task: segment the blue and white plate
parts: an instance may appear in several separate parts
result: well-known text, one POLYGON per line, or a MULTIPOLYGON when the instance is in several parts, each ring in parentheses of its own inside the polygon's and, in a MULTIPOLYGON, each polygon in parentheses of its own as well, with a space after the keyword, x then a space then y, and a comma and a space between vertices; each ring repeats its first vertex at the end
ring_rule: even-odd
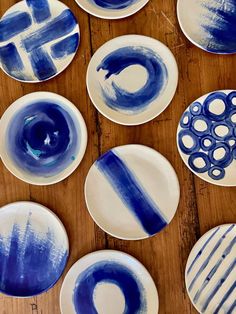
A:
POLYGON ((176 90, 178 79, 178 68, 174 57, 170 50, 162 43, 152 38, 138 35, 126 35, 114 39, 108 42, 98 49, 91 60, 87 72, 87 87, 89 95, 94 105, 104 116, 113 121, 125 125, 138 125, 150 121, 161 113, 169 104, 174 96, 176 90))
POLYGON ((210 93, 201 97, 190 105, 181 117, 177 132, 177 142, 179 152, 183 160, 190 170, 205 181, 218 185, 225 186, 236 186, 236 98, 236 91, 232 90, 223 90, 210 93))
POLYGON ((200 314, 236 314, 236 279, 235 275, 236 271, 236 228, 235 224, 227 224, 215 228, 206 233, 195 245, 191 252, 186 266, 185 277, 186 285, 189 296, 193 304, 200 314))
POLYGON ((1 133, 0 142, 0 155, 3 162, 10 172, 20 179, 31 184, 40 185, 47 185, 56 183, 68 177, 79 165, 85 153, 87 142, 87 129, 83 118, 80 112, 70 101, 63 97, 53 93, 45 92, 38 92, 24 96, 13 103, 4 113, 0 121, 0 129, 1 133))
POLYGON ((154 150, 148 147, 140 145, 127 145, 118 147, 108 151, 97 160, 90 169, 85 182, 85 196, 88 209, 95 222, 105 231, 111 235, 121 239, 130 240, 135 240, 147 238, 154 235, 159 232, 170 223, 174 216, 178 206, 180 194, 179 182, 176 174, 173 168, 166 158, 154 150))
POLYGON ((30 83, 44 81, 56 76, 68 66, 74 57, 79 45, 80 37, 79 26, 74 15, 68 7, 60 1, 54 0, 26 0, 18 2, 14 5, 5 13, 0 21, 0 65, 4 72, 13 78, 17 80, 30 83))
POLYGON ((53 287, 61 276, 67 263, 69 248, 68 238, 64 226, 55 214, 45 207, 36 203, 30 202, 18 202, 5 205, 0 210, 0 292, 15 297, 31 297, 42 293, 53 287))
POLYGON ((229 54, 236 53, 236 1, 234 0, 192 0, 178 0, 177 7, 177 13, 179 22, 183 32, 190 41, 197 46, 202 49, 212 53, 223 54, 229 54))
POLYGON ((87 255, 74 264, 66 276, 61 289, 60 300, 61 314, 90 314, 94 313, 105 314, 121 314, 125 313, 146 314, 157 314, 159 307, 158 293, 152 278, 148 272, 141 263, 131 256, 121 252, 109 250, 105 250, 92 253, 87 255))

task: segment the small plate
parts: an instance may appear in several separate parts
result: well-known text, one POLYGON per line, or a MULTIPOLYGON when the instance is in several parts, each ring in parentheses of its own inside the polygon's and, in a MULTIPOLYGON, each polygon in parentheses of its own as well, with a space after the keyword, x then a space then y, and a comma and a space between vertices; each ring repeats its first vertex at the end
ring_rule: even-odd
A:
POLYGON ((88 209, 93 219, 103 230, 111 235, 121 239, 130 240, 135 240, 147 238, 154 235, 168 225, 174 216, 178 206, 180 194, 179 184, 177 176, 173 168, 166 158, 154 150, 148 147, 140 145, 127 145, 114 148, 103 155, 92 165, 87 176, 85 184, 85 196, 88 209))
POLYGON ((98 49, 91 60, 87 72, 87 87, 89 95, 94 105, 104 116, 113 121, 125 125, 138 125, 150 121, 161 113, 169 104, 174 96, 177 87, 178 77, 178 68, 174 57, 170 50, 162 43, 152 38, 138 35, 126 35, 114 39, 108 42, 98 49))
POLYGON ((235 279, 236 261, 236 228, 235 224, 227 224, 215 228, 206 233, 195 245, 191 252, 186 266, 185 279, 187 290, 191 301, 200 314, 232 314, 236 313, 236 283, 235 279))
POLYGON ((45 292, 55 285, 55 284, 61 276, 67 263, 69 248, 68 238, 64 226, 56 215, 44 206, 31 202, 17 202, 6 205, 0 208, 0 219, 1 223, 0 228, 0 291, 5 294, 16 297, 31 297, 45 292))
POLYGON ((236 53, 236 4, 235 0, 216 1, 212 0, 178 0, 177 7, 177 13, 179 22, 182 30, 185 35, 193 44, 206 51, 218 54, 229 54, 236 53))
POLYGON ((0 21, 0 66, 6 74, 19 81, 33 83, 47 80, 59 74, 70 64, 74 57, 78 48, 80 40, 80 35, 79 26, 74 15, 68 7, 62 2, 55 0, 25 0, 17 3, 10 8, 3 16, 0 21))
POLYGON ((148 272, 141 263, 131 256, 121 252, 109 250, 105 250, 92 253, 87 255, 74 264, 66 276, 61 289, 60 300, 61 314, 88 314, 92 313, 113 314, 131 313, 144 314, 158 314, 159 302, 157 290, 152 278, 148 272))
POLYGON ((20 179, 28 183, 38 185, 47 185, 56 183, 66 178, 78 167, 84 155, 87 144, 87 129, 83 117, 76 107, 67 99, 54 93, 44 92, 36 92, 22 97, 14 102, 5 112, 0 121, 0 128, 1 132, 0 143, 0 155, 3 162, 10 172, 20 179))
POLYGON ((205 181, 218 185, 225 186, 236 186, 236 97, 236 91, 232 90, 223 90, 210 93, 201 97, 190 105, 181 117, 177 132, 177 143, 179 152, 183 160, 190 170, 205 181))

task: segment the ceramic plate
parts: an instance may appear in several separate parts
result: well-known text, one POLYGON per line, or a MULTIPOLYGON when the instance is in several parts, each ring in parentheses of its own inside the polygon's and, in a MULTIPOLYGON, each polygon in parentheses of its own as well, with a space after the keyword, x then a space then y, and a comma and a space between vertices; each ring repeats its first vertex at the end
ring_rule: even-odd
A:
POLYGON ((92 313, 111 314, 135 313, 140 314, 157 314, 159 306, 158 294, 153 280, 148 272, 141 263, 131 256, 121 252, 109 250, 105 250, 92 253, 84 257, 74 264, 66 276, 61 289, 60 300, 61 310, 62 314, 88 314, 92 313))
POLYGON ((74 57, 78 47, 80 39, 79 26, 71 10, 64 4, 56 0, 25 0, 17 3, 10 8, 4 15, 0 21, 0 66, 8 75, 17 80, 25 82, 35 82, 44 81, 53 77, 60 73, 67 67, 74 57))
POLYGON ((190 254, 186 267, 185 277, 187 290, 190 298, 199 313, 214 314, 232 314, 236 313, 236 283, 235 279, 236 257, 236 228, 234 224, 229 224, 217 227, 206 233, 196 244, 190 254))
POLYGON ((76 0, 76 1, 80 7, 89 13, 97 17, 107 19, 118 19, 127 17, 134 14, 140 10, 147 4, 149 0, 76 0))
POLYGON ((127 125, 138 125, 150 121, 161 113, 170 103, 175 93, 178 80, 178 68, 174 57, 170 50, 162 43, 152 38, 138 35, 128 35, 113 39, 105 44, 95 53, 90 62, 87 73, 87 86, 90 97, 96 108, 105 116, 111 120, 120 124, 127 125))
POLYGON ((236 53, 236 4, 235 0, 225 0, 221 1, 217 0, 178 0, 177 9, 178 19, 183 32, 188 39, 194 44, 202 49, 212 53, 227 54, 236 53))
POLYGON ((183 160, 190 170, 204 180, 217 185, 228 186, 236 186, 236 97, 236 91, 230 90, 223 90, 210 93, 201 97, 190 105, 181 117, 177 132, 177 141, 180 154, 183 160))
POLYGON ((0 219, 1 223, 0 228, 0 291, 5 294, 18 297, 30 297, 44 292, 53 287, 62 274, 66 265, 69 252, 69 247, 67 235, 64 227, 58 217, 45 207, 36 203, 28 202, 17 202, 6 205, 0 209, 0 219))
POLYGON ((85 186, 85 195, 87 206, 92 217, 97 224, 106 232, 120 239, 132 240, 143 239, 156 234, 169 224, 175 214, 179 200, 180 192, 178 179, 174 170, 168 161, 160 154, 154 150, 148 147, 140 145, 127 145, 114 148, 103 155, 93 164, 87 176, 85 186))
POLYGON ((69 101, 65 98, 56 94, 47 92, 38 92, 24 96, 13 103, 5 112, 0 121, 0 128, 1 132, 0 143, 0 155, 5 165, 15 176, 24 181, 32 184, 41 185, 46 185, 56 183, 68 177, 79 165, 85 153, 87 142, 87 132, 84 120, 77 108, 69 101))

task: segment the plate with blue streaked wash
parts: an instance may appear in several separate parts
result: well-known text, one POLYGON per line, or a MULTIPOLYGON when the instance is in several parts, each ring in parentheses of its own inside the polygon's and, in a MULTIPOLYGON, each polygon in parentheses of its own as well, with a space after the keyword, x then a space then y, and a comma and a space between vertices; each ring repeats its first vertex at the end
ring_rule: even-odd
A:
POLYGON ((178 0, 177 7, 177 13, 179 22, 183 32, 188 39, 194 44, 207 52, 219 54, 229 54, 236 53, 236 4, 235 0, 222 0, 224 1, 216 0, 178 0))
POLYGON ((3 16, 0 21, 0 66, 4 72, 14 79, 24 82, 32 83, 44 81, 56 76, 60 73, 70 64, 74 57, 79 46, 80 38, 79 26, 75 17, 70 9, 63 3, 57 0, 23 0, 12 6, 3 16))
POLYGON ((235 276, 236 266, 236 228, 235 224, 226 224, 214 228, 201 237, 192 250, 188 259, 185 272, 185 279, 187 291, 191 301, 200 314, 236 314, 236 280, 235 276))
POLYGON ((143 265, 137 260, 131 256, 122 252, 111 250, 104 250, 91 253, 85 256, 72 266, 65 278, 61 289, 60 298, 61 314, 90 314, 94 313, 103 314, 121 314, 125 313, 148 314, 157 314, 159 309, 159 300, 157 290, 153 279, 143 265))
POLYGON ((236 186, 236 98, 236 90, 220 90, 208 94, 201 97, 192 103, 186 110, 181 117, 177 132, 177 143, 179 152, 183 160, 190 170, 202 179, 213 184, 224 186, 236 186))
POLYGON ((0 219, 1 223, 0 228, 0 292, 15 297, 31 297, 45 292, 54 286, 61 276, 66 265, 69 253, 69 244, 67 234, 63 225, 57 216, 47 208, 39 204, 31 202, 16 202, 4 206, 0 208, 0 219))
POLYGON ((118 238, 126 240, 138 240, 147 238, 156 234, 162 230, 170 223, 174 216, 178 206, 180 194, 180 189, 177 175, 168 160, 155 150, 146 146, 133 144, 113 148, 97 159, 90 169, 85 182, 85 197, 87 206, 90 214, 99 227, 111 235, 118 238))
POLYGON ((126 35, 114 39, 101 46, 93 56, 88 67, 87 74, 87 87, 90 98, 97 109, 107 118, 117 123, 125 125, 136 125, 148 122, 160 114, 169 105, 173 98, 177 87, 178 79, 178 70, 175 58, 169 49, 163 44, 155 39, 149 37, 137 35, 126 35))
POLYGON ((36 92, 22 97, 15 101, 4 113, 0 121, 1 138, 0 139, 0 155, 3 162, 10 172, 20 179, 28 183, 38 185, 47 185, 56 183, 63 180, 71 174, 79 165, 85 153, 87 142, 87 129, 83 117, 77 108, 67 99, 59 95, 48 92, 36 92))

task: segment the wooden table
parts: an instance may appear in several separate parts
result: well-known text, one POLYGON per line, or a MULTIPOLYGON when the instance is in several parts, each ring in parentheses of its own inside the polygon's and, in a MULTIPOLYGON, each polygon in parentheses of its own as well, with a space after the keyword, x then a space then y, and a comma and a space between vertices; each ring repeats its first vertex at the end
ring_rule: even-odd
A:
MULTIPOLYGON (((188 298, 184 282, 184 273, 187 257, 196 240, 209 229, 219 224, 236 221, 236 189, 213 186, 199 179, 191 173, 183 163, 176 149, 176 128, 182 112, 193 100, 210 91, 227 88, 235 90, 236 80, 236 56, 220 56, 209 54, 195 47, 183 36, 176 18, 176 0, 151 0, 144 9, 132 17, 117 21, 106 21, 90 16, 78 7, 74 0, 63 1, 72 9, 79 21, 81 30, 81 46, 72 64, 58 77, 41 84, 27 84, 16 82, 0 71, 0 114, 2 115, 9 105, 18 98, 28 93, 36 91, 51 91, 65 96, 77 106, 82 113, 88 126, 89 140, 86 154, 80 166, 69 178, 58 184, 45 187, 39 187, 26 184, 17 179, 0 163, 0 206, 19 200, 29 200, 41 203, 54 211, 63 222, 68 232, 71 247, 70 258, 64 275, 74 262, 84 255, 95 250, 106 249, 122 250, 138 258, 148 269, 156 282, 160 299, 160 314, 175 314, 196 313, 188 298), (95 225, 86 208, 83 191, 85 178, 90 166, 100 154, 115 146, 132 143, 144 144, 154 148, 168 158, 178 173, 181 187, 181 199, 177 213, 171 224, 157 236, 147 240, 134 242, 118 240, 107 235, 95 225), (134 127, 125 127, 112 123, 97 112, 91 103, 86 91, 85 79, 87 66, 93 53, 105 42, 117 36, 127 34, 141 34, 154 37, 166 44, 173 52, 177 60, 179 68, 179 85, 174 99, 169 107, 158 117, 145 125, 134 127)), ((16 299, 0 296, 0 314, 59 314, 59 294, 63 277, 52 290, 42 295, 29 299, 16 299)), ((0 0, 0 15, 17 1, 11 0, 0 0)))

